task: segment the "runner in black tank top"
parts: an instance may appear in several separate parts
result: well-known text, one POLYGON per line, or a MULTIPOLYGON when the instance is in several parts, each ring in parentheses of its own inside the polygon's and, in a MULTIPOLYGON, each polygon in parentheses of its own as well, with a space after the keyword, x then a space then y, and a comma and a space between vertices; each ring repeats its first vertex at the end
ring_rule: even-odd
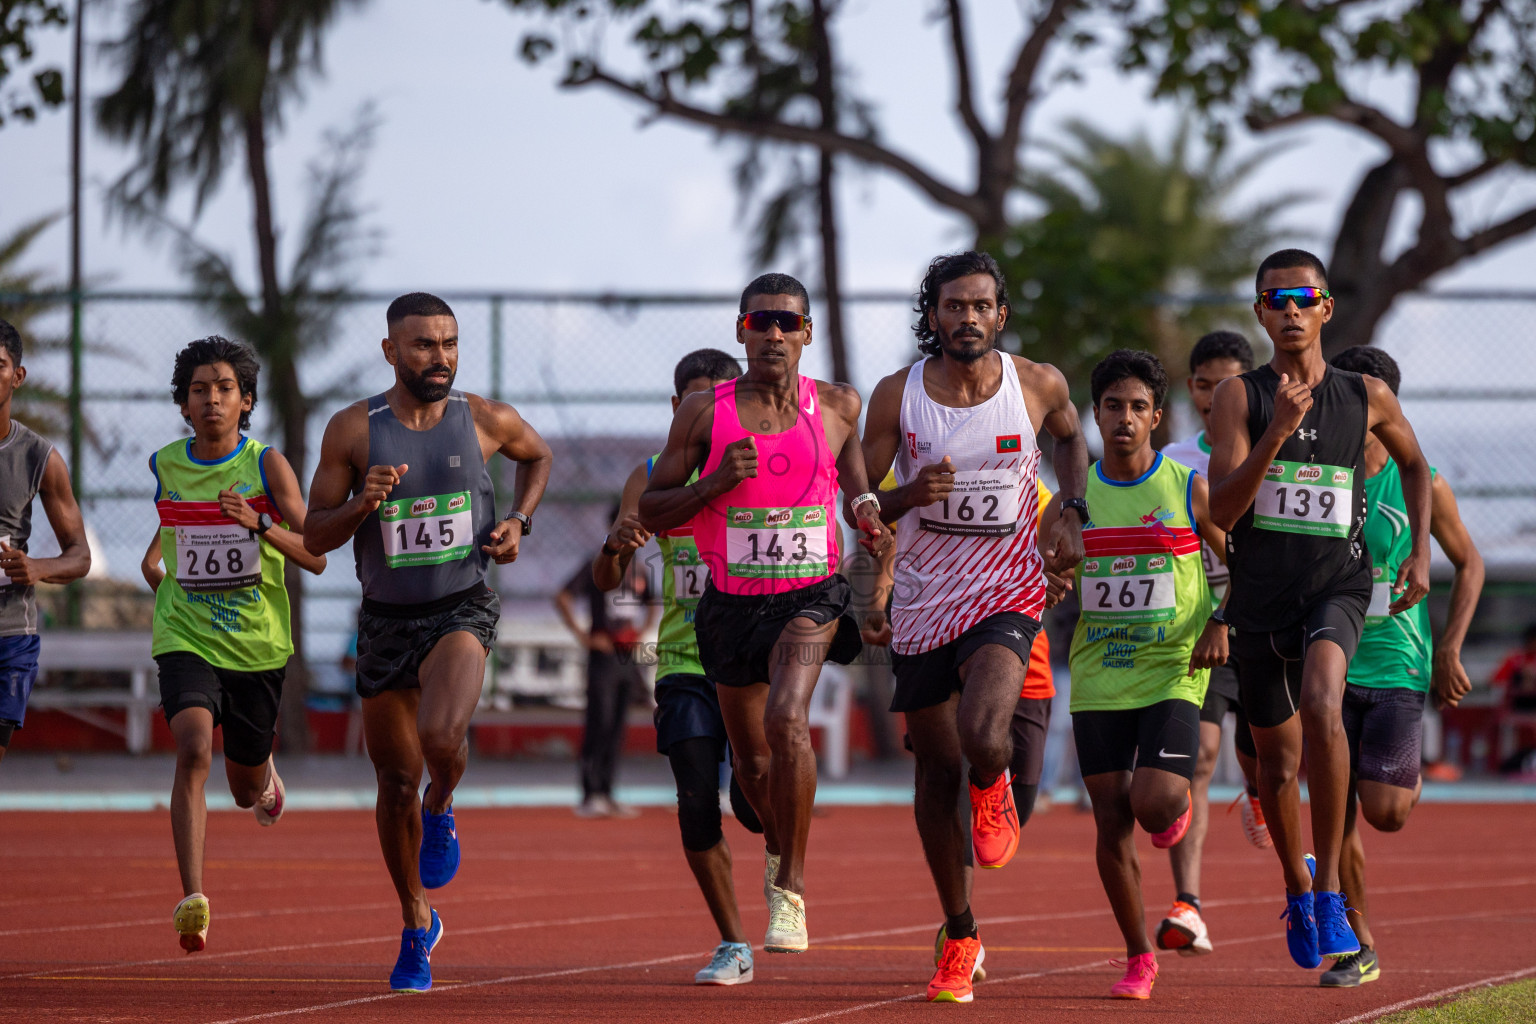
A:
POLYGON ((1322 261, 1302 250, 1284 250, 1268 257, 1259 268, 1255 313, 1276 348, 1272 363, 1217 387, 1211 421, 1211 512, 1218 525, 1228 529, 1231 588, 1227 614, 1236 631, 1230 647, 1239 664, 1241 696, 1258 754, 1260 799, 1286 879, 1290 955, 1301 967, 1316 967, 1322 956, 1345 956, 1360 948, 1347 921, 1337 874, 1349 783, 1349 756, 1340 713, 1348 662, 1358 642, 1370 593, 1369 559, 1363 547, 1363 451, 1366 431, 1374 433, 1400 467, 1414 545, 1396 580, 1394 612, 1412 606, 1428 592, 1429 467, 1393 393, 1377 378, 1329 369, 1322 355, 1321 330, 1334 311, 1322 261), (1297 777, 1305 738, 1316 866, 1315 891, 1304 856, 1297 777))

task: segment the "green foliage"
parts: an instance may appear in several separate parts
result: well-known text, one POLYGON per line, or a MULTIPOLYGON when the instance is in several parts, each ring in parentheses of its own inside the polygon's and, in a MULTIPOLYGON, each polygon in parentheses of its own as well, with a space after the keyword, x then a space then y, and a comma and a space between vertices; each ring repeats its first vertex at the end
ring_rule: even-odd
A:
POLYGON ((96 117, 104 135, 137 148, 138 160, 112 187, 114 201, 164 200, 181 184, 194 184, 197 209, 211 196, 232 156, 225 148, 245 138, 250 115, 259 113, 269 129, 279 129, 284 104, 298 98, 306 75, 320 72, 322 34, 345 4, 358 5, 362 0, 324 0, 271 4, 255 0, 135 0, 127 13, 125 34, 103 48, 122 76, 116 88, 97 102, 96 117))
POLYGON ((1022 339, 1022 354, 1055 364, 1076 387, 1074 398, 1084 401, 1089 369, 1109 351, 1123 346, 1157 352, 1175 371, 1197 335, 1221 323, 1244 323, 1242 307, 1188 299, 1231 294, 1235 284, 1248 276, 1284 229, 1276 222, 1286 206, 1301 197, 1285 194, 1241 210, 1229 210, 1233 195, 1270 153, 1266 150, 1234 163, 1218 145, 1198 157, 1186 122, 1162 151, 1143 134, 1124 141, 1111 138, 1081 120, 1064 125, 1067 143, 1049 147, 1059 167, 1050 173, 1027 173, 1020 187, 1042 205, 1038 216, 1015 225, 998 255, 1010 283, 1011 329, 1022 339))
POLYGON ((1186 97, 1208 112, 1236 111, 1256 125, 1307 115, 1350 119, 1356 112, 1346 108, 1361 81, 1391 73, 1408 73, 1418 90, 1411 126, 1426 137, 1449 138, 1475 143, 1487 159, 1536 166, 1536 0, 1164 0, 1133 20, 1122 64, 1127 69, 1151 69, 1157 77, 1156 95, 1186 97))
POLYGON ((36 119, 39 106, 56 107, 65 102, 63 71, 56 67, 39 68, 31 73, 30 88, 5 88, 12 74, 31 62, 34 56, 34 36, 38 29, 60 29, 70 24, 65 4, 51 0, 0 0, 0 126, 4 126, 9 118, 31 122, 36 119))

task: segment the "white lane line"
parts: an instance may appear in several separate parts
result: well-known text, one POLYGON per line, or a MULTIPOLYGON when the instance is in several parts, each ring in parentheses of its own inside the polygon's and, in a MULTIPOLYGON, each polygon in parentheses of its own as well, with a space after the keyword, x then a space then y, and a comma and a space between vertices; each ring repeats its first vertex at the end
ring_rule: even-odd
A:
POLYGON ((1479 987, 1490 986, 1520 979, 1536 974, 1536 966, 1520 970, 1490 977, 1437 991, 1382 1007, 1335 1022, 1335 1024, 1356 1024, 1377 1019, 1386 1014, 1479 987))

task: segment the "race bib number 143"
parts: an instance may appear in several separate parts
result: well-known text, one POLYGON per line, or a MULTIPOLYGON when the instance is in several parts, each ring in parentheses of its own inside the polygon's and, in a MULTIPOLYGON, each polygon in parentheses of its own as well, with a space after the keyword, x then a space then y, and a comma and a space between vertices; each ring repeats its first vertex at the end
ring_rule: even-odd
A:
POLYGON ((741 578, 799 578, 829 575, 828 525, 829 511, 824 505, 786 508, 727 508, 727 571, 730 576, 741 578))

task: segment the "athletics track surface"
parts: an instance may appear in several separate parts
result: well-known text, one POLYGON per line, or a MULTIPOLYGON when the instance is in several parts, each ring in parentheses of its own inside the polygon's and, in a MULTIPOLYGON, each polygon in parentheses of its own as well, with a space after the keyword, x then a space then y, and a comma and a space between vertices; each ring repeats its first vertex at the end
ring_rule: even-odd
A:
MULTIPOLYGON (((447 932, 433 959, 436 988, 429 994, 391 996, 386 981, 400 942, 398 911, 379 856, 369 812, 293 811, 274 829, 259 829, 247 813, 210 814, 207 882, 214 917, 206 953, 182 955, 169 919, 178 894, 167 813, 7 813, 0 816, 0 1021, 292 1022, 592 1020, 646 1024, 684 1020, 779 1024, 818 1021, 877 1024, 962 1017, 1001 1021, 1364 1022, 1395 1006, 1473 984, 1536 976, 1536 805, 1422 805, 1399 836, 1366 835, 1382 980, 1355 990, 1319 990, 1315 973, 1294 968, 1285 952, 1278 869, 1272 853, 1247 846, 1235 817, 1214 808, 1203 887, 1216 953, 1196 960, 1161 954, 1162 974, 1150 1003, 1123 1003, 1105 998, 1119 972, 1105 961, 1124 955, 1093 866, 1091 818, 1062 806, 1028 823, 1017 859, 1002 871, 978 872, 975 903, 991 975, 969 1007, 924 1003, 938 912, 908 807, 833 808, 813 822, 807 882, 811 951, 803 956, 757 954, 756 981, 736 988, 695 988, 690 979, 717 939, 681 854, 674 814, 652 807, 634 821, 582 821, 559 809, 464 809, 458 815, 466 859, 456 881, 435 896, 447 932)), ((759 843, 728 819, 744 920, 756 946, 765 927, 759 843)), ((1167 860, 1139 838, 1152 927, 1172 900, 1167 860)))

